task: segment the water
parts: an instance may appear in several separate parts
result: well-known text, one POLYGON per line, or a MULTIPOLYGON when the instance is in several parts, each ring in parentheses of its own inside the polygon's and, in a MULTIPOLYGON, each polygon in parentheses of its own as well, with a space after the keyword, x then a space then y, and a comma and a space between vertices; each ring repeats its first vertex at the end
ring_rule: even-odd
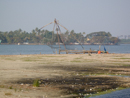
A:
MULTIPOLYGON (((56 48, 55 50, 54 48, 52 52, 52 50, 49 46, 45 45, 0 45, 0 55, 12 55, 27 54, 41 54, 39 53, 44 54, 53 54, 53 52, 54 51, 56 51, 56 48)), ((130 44, 126 44, 128 45, 107 45, 105 46, 106 50, 110 53, 130 53, 130 44)), ((99 50, 99 45, 83 45, 84 49, 86 50, 90 50, 90 48, 93 50, 99 50)), ((69 49, 82 50, 82 47, 79 45, 67 45, 67 49, 69 49)), ((104 50, 104 46, 101 46, 101 50, 104 50)), ((62 48, 64 47, 62 46, 61 46, 62 48)), ((56 47, 58 47, 57 45, 56 47)))
POLYGON ((53 52, 49 46, 45 45, 0 45, 0 55, 12 55, 27 54, 41 54, 39 53, 44 54, 52 54, 53 52))
POLYGON ((130 88, 128 89, 126 89, 113 92, 109 94, 99 95, 101 96, 89 97, 90 98, 130 98, 130 88))

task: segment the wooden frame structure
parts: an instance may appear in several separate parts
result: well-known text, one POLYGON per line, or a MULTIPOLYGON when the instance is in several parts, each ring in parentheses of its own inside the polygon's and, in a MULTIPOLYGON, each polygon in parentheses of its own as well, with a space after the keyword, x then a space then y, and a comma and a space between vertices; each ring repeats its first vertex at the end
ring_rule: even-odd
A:
MULTIPOLYGON (((98 53, 98 51, 94 51, 90 49, 91 50, 85 50, 81 43, 78 41, 75 36, 73 34, 74 37, 79 43, 83 49, 84 50, 67 50, 63 39, 61 35, 61 31, 60 26, 62 27, 69 32, 69 30, 60 24, 58 22, 55 18, 54 21, 45 25, 46 26, 44 26, 39 29, 42 29, 47 26, 53 23, 54 23, 53 29, 53 33, 56 26, 57 37, 58 39, 59 50, 59 54, 62 52, 66 52, 66 54, 70 53, 79 54, 84 53, 82 54, 89 53, 87 54, 94 53, 98 53), (59 34, 61 37, 61 39, 63 43, 64 47, 65 50, 61 50, 60 41, 59 34)), ((102 50, 101 53, 104 53, 102 50)), ((51 36, 53 37, 53 35, 51 36)), ((52 39, 53 39, 54 38, 52 38, 52 39)), ((52 48, 52 47, 51 46, 51 48, 52 48)), ((53 50, 53 52, 54 52, 54 51, 53 50)))

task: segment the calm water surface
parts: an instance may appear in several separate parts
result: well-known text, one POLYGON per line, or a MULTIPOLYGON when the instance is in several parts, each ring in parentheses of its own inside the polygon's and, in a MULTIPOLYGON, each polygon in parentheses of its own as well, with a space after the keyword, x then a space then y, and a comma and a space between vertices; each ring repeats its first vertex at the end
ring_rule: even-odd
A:
POLYGON ((128 89, 126 89, 113 92, 109 94, 106 94, 94 97, 88 97, 91 98, 130 98, 130 88, 128 89))
MULTIPOLYGON (((11 55, 26 54, 41 54, 39 53, 44 54, 53 54, 53 52, 54 51, 56 51, 56 48, 55 50, 54 48, 52 52, 52 50, 49 46, 45 45, 0 45, 0 55, 11 55)), ((105 46, 106 50, 110 53, 130 53, 130 44, 126 44, 128 45, 107 45, 105 46)), ((93 50, 99 50, 99 45, 83 45, 84 49, 86 50, 90 50, 90 48, 93 50)), ((67 49, 82 50, 81 46, 79 45, 67 45, 67 47, 66 45, 67 49)), ((104 46, 101 46, 101 50, 104 50, 104 46)), ((62 48, 64 47, 62 46, 61 46, 62 48)), ((59 46, 54 46, 57 47, 59 46)))

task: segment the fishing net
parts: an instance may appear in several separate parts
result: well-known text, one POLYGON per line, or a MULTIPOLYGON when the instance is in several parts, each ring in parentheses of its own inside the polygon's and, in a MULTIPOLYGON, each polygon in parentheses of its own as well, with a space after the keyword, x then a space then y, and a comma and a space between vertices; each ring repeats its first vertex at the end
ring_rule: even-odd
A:
POLYGON ((72 32, 70 37, 70 32, 63 26, 59 24, 55 19, 54 22, 52 22, 42 27, 41 29, 50 24, 54 23, 54 25, 53 30, 51 34, 52 38, 48 41, 47 45, 53 50, 54 53, 56 49, 57 50, 64 50, 64 51, 68 50, 83 50, 84 49, 82 45, 79 40, 77 40, 75 35, 74 35, 72 32), (65 33, 61 33, 61 28, 59 27, 62 27, 67 30, 66 31, 65 33), (79 46, 77 49, 76 45, 73 45, 73 43, 75 43, 79 45, 80 45, 80 49, 79 48, 79 46))

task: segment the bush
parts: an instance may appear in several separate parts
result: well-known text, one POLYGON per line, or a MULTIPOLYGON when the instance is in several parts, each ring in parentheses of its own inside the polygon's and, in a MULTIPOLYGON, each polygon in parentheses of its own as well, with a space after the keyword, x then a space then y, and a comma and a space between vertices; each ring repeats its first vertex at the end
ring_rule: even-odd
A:
POLYGON ((35 87, 39 87, 39 79, 35 79, 37 80, 34 80, 33 85, 35 87))

